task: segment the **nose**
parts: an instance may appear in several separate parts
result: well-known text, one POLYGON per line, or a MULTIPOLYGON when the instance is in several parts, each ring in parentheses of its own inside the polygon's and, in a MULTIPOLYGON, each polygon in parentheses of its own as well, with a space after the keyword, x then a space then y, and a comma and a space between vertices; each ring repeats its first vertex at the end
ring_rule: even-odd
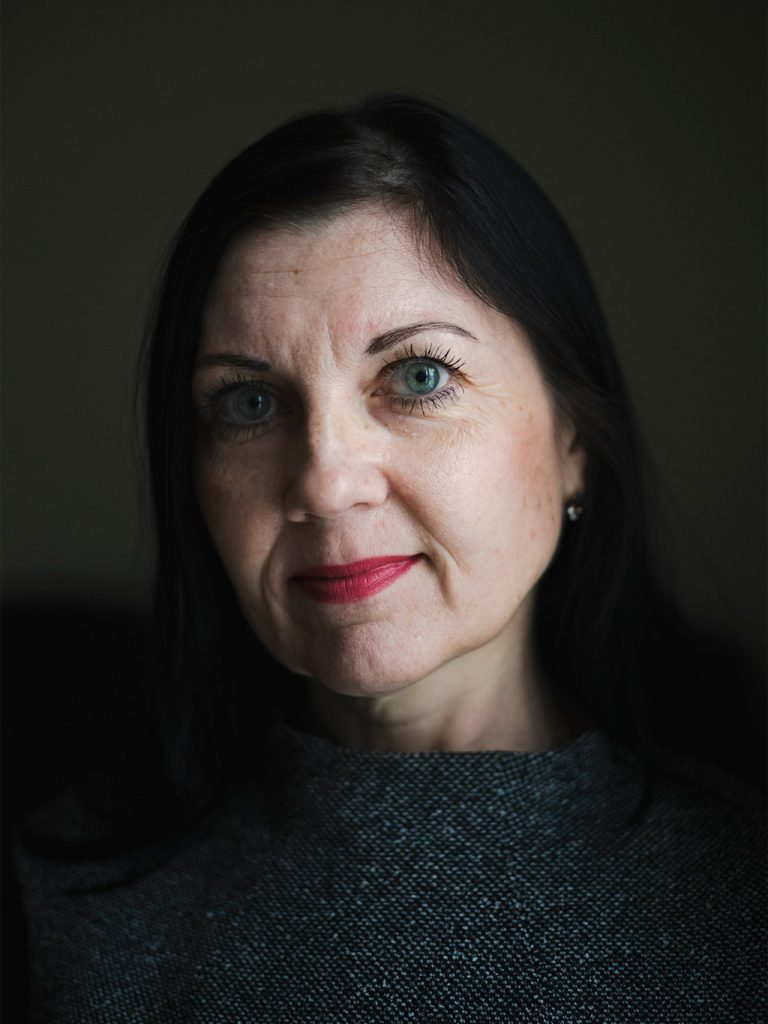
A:
POLYGON ((377 428, 355 421, 354 417, 326 408, 322 413, 306 420, 306 429, 295 454, 295 460, 289 468, 289 483, 283 500, 287 520, 294 522, 336 518, 355 506, 374 507, 383 503, 387 497, 388 485, 382 462, 381 444, 373 440, 377 428))

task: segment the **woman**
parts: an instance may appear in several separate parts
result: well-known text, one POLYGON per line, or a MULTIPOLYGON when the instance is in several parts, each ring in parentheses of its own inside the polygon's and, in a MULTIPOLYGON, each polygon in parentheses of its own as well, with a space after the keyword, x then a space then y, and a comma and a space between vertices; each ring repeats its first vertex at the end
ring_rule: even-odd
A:
POLYGON ((736 1021, 761 1020, 762 820, 756 795, 727 775, 656 749, 645 697, 650 679, 672 687, 689 654, 648 556, 642 457, 626 390, 582 258, 556 211, 515 162, 475 129, 436 106, 403 96, 383 96, 352 110, 305 115, 275 130, 235 158, 208 187, 179 231, 160 292, 146 361, 148 442, 158 541, 156 669, 151 688, 162 757, 153 775, 148 754, 140 780, 135 759, 117 776, 41 811, 18 836, 17 856, 30 923, 33 1003, 38 1020, 212 1021, 736 1021))

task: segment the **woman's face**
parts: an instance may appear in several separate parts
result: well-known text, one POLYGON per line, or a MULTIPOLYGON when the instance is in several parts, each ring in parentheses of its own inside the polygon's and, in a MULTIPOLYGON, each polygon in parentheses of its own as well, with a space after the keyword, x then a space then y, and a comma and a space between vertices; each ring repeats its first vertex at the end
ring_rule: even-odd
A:
POLYGON ((529 642, 531 598, 557 546, 566 500, 581 488, 581 457, 566 429, 558 430, 553 406, 523 332, 420 257, 404 219, 370 207, 320 225, 241 236, 225 254, 206 305, 192 389, 200 418, 196 471, 201 510, 247 621, 270 652, 291 671, 313 677, 340 694, 373 695, 399 689, 434 673, 469 651, 481 653, 501 636, 518 646, 529 642), (345 565, 378 556, 418 557, 402 573, 308 583, 297 580, 307 568, 345 565))

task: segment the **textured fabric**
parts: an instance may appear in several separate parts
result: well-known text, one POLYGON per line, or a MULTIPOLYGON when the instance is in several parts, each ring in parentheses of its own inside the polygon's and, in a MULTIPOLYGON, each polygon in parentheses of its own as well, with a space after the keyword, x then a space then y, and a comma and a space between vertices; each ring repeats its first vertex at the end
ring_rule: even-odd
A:
POLYGON ((270 729, 269 774, 235 781, 192 841, 174 849, 68 864, 32 853, 31 836, 57 835, 73 840, 98 836, 99 824, 74 793, 35 814, 16 838, 15 855, 29 922, 34 1021, 113 1022, 336 1024, 417 1021, 444 1024, 508 1022, 610 1022, 747 1024, 766 1021, 765 862, 762 797, 719 771, 685 759, 679 762, 708 792, 683 783, 663 783, 642 826, 631 831, 625 824, 640 794, 640 775, 599 732, 586 733, 565 746, 545 753, 485 752, 388 753, 350 750, 293 728, 277 717, 270 729))

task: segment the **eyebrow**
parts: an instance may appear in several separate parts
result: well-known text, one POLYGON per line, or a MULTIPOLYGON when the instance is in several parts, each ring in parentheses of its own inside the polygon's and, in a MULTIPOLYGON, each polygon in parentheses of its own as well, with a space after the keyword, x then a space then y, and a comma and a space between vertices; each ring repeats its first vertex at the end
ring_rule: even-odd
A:
POLYGON ((254 372, 267 372, 271 370, 271 365, 263 360, 224 351, 201 356, 196 362, 193 373, 210 366, 222 365, 245 369, 254 372))
POLYGON ((469 338, 476 341, 476 337, 464 328, 454 324, 443 322, 425 322, 412 324, 390 330, 372 340, 364 352, 368 355, 375 355, 391 348, 418 333, 430 330, 436 331, 438 330, 469 338))
MULTIPOLYGON (((373 356, 387 350, 417 334, 426 331, 442 331, 477 341, 477 337, 463 327, 447 322, 421 322, 403 326, 387 331, 373 339, 365 350, 365 354, 373 356)), ((195 371, 214 365, 225 365, 257 372, 269 372, 272 366, 266 361, 231 352, 224 351, 201 356, 195 363, 195 371)))

